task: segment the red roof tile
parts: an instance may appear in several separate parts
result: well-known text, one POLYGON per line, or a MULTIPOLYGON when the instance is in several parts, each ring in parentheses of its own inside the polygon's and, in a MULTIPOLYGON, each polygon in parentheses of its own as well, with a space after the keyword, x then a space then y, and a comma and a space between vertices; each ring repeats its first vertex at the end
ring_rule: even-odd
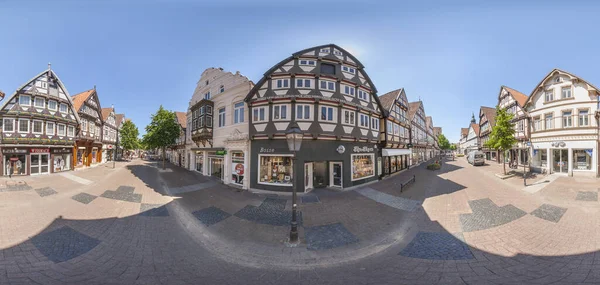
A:
POLYGON ((516 100, 520 107, 524 107, 525 103, 527 102, 528 96, 514 89, 510 88, 506 86, 503 86, 505 90, 507 90, 513 97, 516 100))
POLYGON ((177 119, 178 123, 180 124, 181 128, 186 128, 187 123, 187 114, 184 112, 175 112, 177 119))
POLYGON ((378 97, 381 103, 384 110, 389 111, 395 100, 401 92, 402 92, 403 88, 399 88, 401 89, 394 90, 387 93, 378 97))
POLYGON ((111 112, 112 110, 113 112, 113 108, 112 107, 110 108, 103 108, 101 109, 102 113, 102 117, 105 122, 108 118, 111 112))
POLYGON ((78 113, 83 104, 95 91, 94 89, 90 89, 90 90, 85 91, 72 96, 73 106, 78 113))

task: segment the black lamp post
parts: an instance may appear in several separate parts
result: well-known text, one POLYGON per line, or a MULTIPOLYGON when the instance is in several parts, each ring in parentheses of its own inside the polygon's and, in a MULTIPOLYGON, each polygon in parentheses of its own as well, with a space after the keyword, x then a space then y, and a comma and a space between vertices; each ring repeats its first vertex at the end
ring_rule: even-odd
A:
POLYGON ((292 215, 290 237, 289 243, 298 243, 297 211, 297 187, 295 182, 297 172, 295 171, 296 161, 296 152, 299 151, 302 143, 303 135, 302 131, 296 122, 292 122, 286 131, 286 139, 288 144, 289 150, 293 152, 292 163, 292 184, 293 188, 292 203, 292 215))

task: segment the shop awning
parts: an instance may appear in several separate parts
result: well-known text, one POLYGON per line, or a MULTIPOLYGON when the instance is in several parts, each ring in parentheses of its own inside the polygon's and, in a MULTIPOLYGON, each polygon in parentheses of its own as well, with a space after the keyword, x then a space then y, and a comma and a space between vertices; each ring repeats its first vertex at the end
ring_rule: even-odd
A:
POLYGON ((388 149, 384 148, 383 150, 382 148, 382 155, 385 156, 390 156, 405 155, 409 155, 412 153, 410 149, 388 149))

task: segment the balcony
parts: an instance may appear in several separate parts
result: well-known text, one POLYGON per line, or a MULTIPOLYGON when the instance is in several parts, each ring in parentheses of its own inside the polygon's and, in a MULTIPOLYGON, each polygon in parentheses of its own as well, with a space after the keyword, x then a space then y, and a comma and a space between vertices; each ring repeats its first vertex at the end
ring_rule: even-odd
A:
POLYGON ((213 120, 214 102, 204 99, 193 105, 190 109, 191 114, 192 112, 191 137, 192 141, 200 148, 200 145, 205 146, 210 145, 212 148, 213 136, 213 120))
POLYGON ((569 130, 578 129, 597 128, 598 126, 594 117, 590 114, 586 115, 575 115, 555 117, 546 119, 533 120, 532 129, 532 133, 538 133, 548 131, 569 130))

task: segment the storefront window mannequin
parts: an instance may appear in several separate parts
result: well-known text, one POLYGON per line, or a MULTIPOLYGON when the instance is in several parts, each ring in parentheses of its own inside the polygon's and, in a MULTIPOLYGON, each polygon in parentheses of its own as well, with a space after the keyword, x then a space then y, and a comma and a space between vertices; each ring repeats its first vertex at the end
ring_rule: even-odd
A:
MULTIPOLYGON (((303 135, 302 131, 296 122, 292 122, 286 131, 286 139, 288 144, 289 150, 293 152, 292 167, 296 167, 296 152, 299 151, 302 143, 303 135)), ((289 244, 298 244, 297 214, 297 186, 294 177, 292 177, 293 190, 292 201, 292 217, 291 226, 290 237, 289 244)), ((294 169, 292 173, 298 173, 294 169)))

